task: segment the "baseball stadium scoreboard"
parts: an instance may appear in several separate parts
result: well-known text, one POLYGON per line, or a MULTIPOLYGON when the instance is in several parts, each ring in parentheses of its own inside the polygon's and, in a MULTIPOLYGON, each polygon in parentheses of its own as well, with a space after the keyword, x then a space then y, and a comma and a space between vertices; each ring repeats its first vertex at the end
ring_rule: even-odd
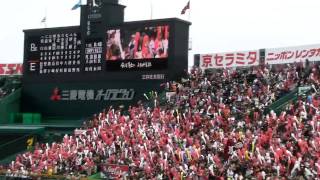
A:
POLYGON ((107 106, 127 105, 132 104, 143 98, 143 94, 150 91, 157 91, 161 89, 160 84, 169 81, 178 79, 188 69, 188 43, 190 23, 176 18, 130 22, 124 22, 124 12, 125 6, 119 4, 117 0, 88 0, 86 5, 81 5, 81 17, 80 26, 25 30, 23 90, 22 108, 23 112, 33 112, 40 113, 46 117, 84 117, 100 111, 107 106))

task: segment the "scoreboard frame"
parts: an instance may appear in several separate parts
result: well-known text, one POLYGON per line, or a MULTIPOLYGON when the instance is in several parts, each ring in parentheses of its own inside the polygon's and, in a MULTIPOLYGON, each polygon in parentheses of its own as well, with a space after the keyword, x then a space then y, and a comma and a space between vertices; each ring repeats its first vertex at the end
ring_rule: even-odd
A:
MULTIPOLYGON (((73 119, 86 117, 95 113, 108 106, 124 105, 125 106, 132 105, 144 98, 144 93, 152 91, 161 91, 163 83, 180 79, 188 71, 188 50, 189 30, 190 22, 175 18, 127 22, 123 22, 124 6, 116 4, 117 0, 103 0, 103 4, 98 11, 90 9, 88 5, 81 5, 81 21, 80 26, 75 26, 52 28, 24 30, 25 35, 24 50, 24 73, 22 81, 22 101, 21 105, 22 112, 41 113, 44 118, 53 117, 60 117, 73 119), (165 26, 169 26, 169 53, 164 66, 152 68, 111 70, 106 67, 108 65, 105 59, 107 30, 112 29, 125 29, 139 27, 146 27, 165 26), (43 71, 40 75, 40 58, 35 63, 33 57, 29 54, 36 53, 41 54, 41 52, 36 52, 43 44, 37 40, 33 43, 34 38, 54 34, 67 34, 70 33, 80 34, 76 37, 81 39, 80 56, 80 72, 73 72, 74 59, 70 60, 69 56, 62 60, 58 59, 57 61, 73 61, 68 63, 61 62, 52 64, 46 63, 47 66, 55 68, 54 73, 44 73, 44 61, 41 65, 43 71), (96 66, 96 70, 100 64, 102 68, 92 72, 87 66, 96 66), (89 57, 94 59, 93 64, 87 61, 89 57), (37 73, 32 69, 35 67, 39 67, 37 73)), ((50 44, 54 40, 46 40, 50 44)), ((150 61, 162 61, 158 59, 150 61)))

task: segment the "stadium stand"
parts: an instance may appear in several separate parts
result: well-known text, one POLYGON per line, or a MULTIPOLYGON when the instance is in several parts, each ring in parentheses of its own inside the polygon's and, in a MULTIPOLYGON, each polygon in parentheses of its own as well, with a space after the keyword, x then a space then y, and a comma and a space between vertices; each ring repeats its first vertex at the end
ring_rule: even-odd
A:
POLYGON ((212 72, 203 72, 196 67, 191 70, 189 76, 184 78, 179 82, 169 82, 163 85, 167 88, 165 103, 156 92, 146 97, 149 102, 132 106, 127 109, 108 107, 84 123, 82 129, 76 129, 72 135, 65 135, 62 141, 44 144, 37 144, 34 151, 27 152, 17 156, 15 161, 2 168, 8 177, 48 177, 53 178, 58 175, 71 179, 91 176, 99 172, 118 178, 144 179, 191 179, 195 178, 206 179, 271 179, 302 178, 311 179, 320 178, 320 109, 320 67, 317 63, 305 66, 301 64, 289 64, 273 66, 262 66, 238 70, 229 69, 212 72), (277 113, 268 107, 295 91, 296 100, 289 98, 277 113), (296 93, 297 88, 307 86, 311 88, 303 94, 296 93), (118 171, 112 174, 109 170, 111 165, 118 166, 118 171), (119 170, 122 165, 123 173, 119 170))
POLYGON ((15 114, 19 112, 20 108, 21 87, 21 76, 19 75, 11 75, 9 76, 0 76, 0 124, 8 124, 13 121, 15 114))
POLYGON ((5 97, 21 87, 21 76, 11 76, 13 77, 7 76, 3 76, 5 77, 0 77, 0 100, 4 98, 5 97))

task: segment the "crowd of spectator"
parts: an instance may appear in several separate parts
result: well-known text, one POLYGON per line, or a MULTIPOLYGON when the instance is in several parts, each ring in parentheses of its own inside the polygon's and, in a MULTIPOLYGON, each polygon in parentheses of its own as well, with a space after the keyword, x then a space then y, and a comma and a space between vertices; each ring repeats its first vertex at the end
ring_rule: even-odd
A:
POLYGON ((193 68, 188 75, 179 82, 169 82, 164 85, 168 92, 167 101, 163 104, 156 92, 151 100, 153 105, 146 106, 143 102, 128 109, 109 107, 85 122, 83 128, 75 130, 74 134, 65 136, 61 142, 57 143, 36 145, 35 150, 17 156, 15 160, 8 167, 8 175, 20 174, 29 175, 42 173, 68 175, 83 174, 88 176, 98 171, 103 171, 101 164, 129 165, 129 171, 125 176, 130 179, 192 179, 196 178, 205 179, 225 179, 229 178, 238 180, 245 179, 291 179, 298 178, 313 179, 320 178, 320 70, 319 65, 287 64, 274 67, 262 66, 239 70, 232 69, 218 70, 211 72, 203 72, 199 69, 193 68), (273 111, 268 112, 268 107, 278 99, 300 86, 310 86, 311 90, 304 95, 299 96, 297 101, 291 102, 278 114, 273 111))

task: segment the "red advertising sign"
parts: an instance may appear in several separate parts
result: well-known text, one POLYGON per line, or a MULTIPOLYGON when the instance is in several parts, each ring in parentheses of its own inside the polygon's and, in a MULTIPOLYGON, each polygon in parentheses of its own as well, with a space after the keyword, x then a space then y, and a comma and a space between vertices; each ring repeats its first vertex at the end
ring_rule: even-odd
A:
POLYGON ((121 165, 111 164, 106 166, 106 170, 109 176, 111 176, 113 178, 122 178, 129 175, 129 166, 125 165, 121 165))
POLYGON ((300 62, 304 62, 308 59, 310 61, 320 61, 320 45, 310 45, 308 46, 289 47, 287 48, 280 48, 266 49, 266 64, 282 64, 300 62))
POLYGON ((88 130, 82 130, 76 129, 74 132, 75 137, 76 136, 85 135, 87 131, 88 130))
POLYGON ((9 75, 22 75, 22 69, 23 65, 21 64, 0 64, 0 76, 9 75))
POLYGON ((235 52, 229 53, 222 53, 212 54, 200 55, 200 66, 202 69, 217 68, 228 68, 239 67, 254 66, 259 65, 259 59, 260 55, 258 49, 254 51, 235 52))

